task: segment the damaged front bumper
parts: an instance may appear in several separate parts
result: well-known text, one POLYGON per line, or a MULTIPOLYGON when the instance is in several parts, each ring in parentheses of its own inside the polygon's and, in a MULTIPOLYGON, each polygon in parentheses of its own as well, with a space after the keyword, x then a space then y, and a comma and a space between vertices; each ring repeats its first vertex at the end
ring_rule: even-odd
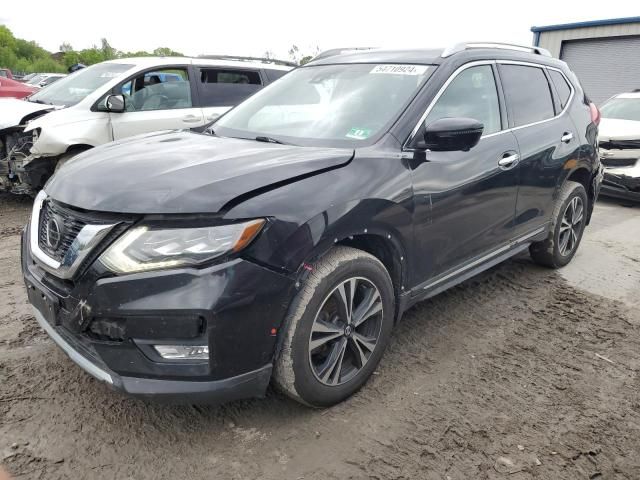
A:
POLYGON ((32 195, 43 187, 47 180, 54 173, 57 157, 35 156, 30 152, 33 145, 33 132, 24 133, 19 129, 14 129, 9 132, 1 132, 0 139, 0 191, 7 191, 11 193, 32 195))
POLYGON ((601 191, 602 195, 636 202, 640 202, 640 150, 625 150, 621 149, 611 150, 606 150, 601 147, 601 161, 604 167, 604 178, 602 184, 601 191))

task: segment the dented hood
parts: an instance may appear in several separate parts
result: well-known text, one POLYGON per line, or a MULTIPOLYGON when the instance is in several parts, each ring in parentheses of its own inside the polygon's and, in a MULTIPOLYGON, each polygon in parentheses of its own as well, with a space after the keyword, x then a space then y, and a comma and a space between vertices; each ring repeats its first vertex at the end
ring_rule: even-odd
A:
POLYGON ((0 130, 20 125, 24 117, 36 112, 53 110, 55 107, 51 105, 40 104, 12 98, 0 98, 0 130))
POLYGON ((51 179, 45 187, 47 194, 61 202, 87 210, 130 213, 188 213, 219 212, 228 202, 249 196, 257 191, 273 188, 302 176, 312 175, 320 171, 345 165, 353 158, 353 150, 290 146, 246 140, 214 137, 207 135, 181 131, 150 134, 125 141, 108 144, 85 152, 63 166, 51 179))

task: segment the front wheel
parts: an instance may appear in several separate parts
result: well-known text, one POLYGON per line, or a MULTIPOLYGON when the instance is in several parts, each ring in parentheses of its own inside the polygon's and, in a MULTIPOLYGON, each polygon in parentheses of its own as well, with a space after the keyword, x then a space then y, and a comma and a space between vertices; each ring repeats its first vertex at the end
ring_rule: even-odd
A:
POLYGON ((577 250, 583 234, 586 223, 588 201, 587 194, 582 184, 572 181, 567 181, 561 189, 555 206, 550 230, 548 238, 543 241, 533 243, 530 247, 530 253, 533 260, 538 264, 552 268, 558 268, 566 265, 571 261, 577 250))
POLYGON ((392 329, 395 307, 393 287, 388 272, 379 260, 366 252, 347 247, 337 247, 313 265, 313 270, 292 304, 288 318, 283 346, 276 362, 274 380, 278 387, 292 398, 310 406, 323 407, 335 404, 347 398, 360 389, 373 372, 382 356, 392 329))

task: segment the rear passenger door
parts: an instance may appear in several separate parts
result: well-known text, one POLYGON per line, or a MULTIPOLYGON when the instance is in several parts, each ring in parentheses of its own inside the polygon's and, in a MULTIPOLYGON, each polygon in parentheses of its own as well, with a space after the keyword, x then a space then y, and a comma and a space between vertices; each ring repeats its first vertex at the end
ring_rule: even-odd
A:
POLYGON ((207 123, 212 121, 262 88, 264 82, 258 69, 240 69, 224 67, 195 66, 196 80, 201 106, 207 123))
POLYGON ((554 205, 554 196, 562 168, 569 168, 572 160, 578 160, 580 142, 578 141, 577 132, 566 108, 574 95, 573 89, 559 70, 532 64, 505 62, 499 62, 499 71, 509 113, 509 124, 518 141, 521 159, 518 166, 519 182, 515 221, 515 234, 519 236, 534 232, 545 226, 550 219, 554 205), (555 86, 554 81, 558 83, 559 89, 555 86))

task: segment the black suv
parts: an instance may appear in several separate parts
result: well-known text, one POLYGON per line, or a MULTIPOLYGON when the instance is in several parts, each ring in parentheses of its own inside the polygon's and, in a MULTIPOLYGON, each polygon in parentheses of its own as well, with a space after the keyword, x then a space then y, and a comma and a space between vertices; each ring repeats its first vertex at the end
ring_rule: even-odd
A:
POLYGON ((74 361, 94 376, 130 394, 192 402, 215 401, 262 395, 272 379, 289 396, 311 406, 328 406, 357 392, 377 366, 396 322, 408 308, 528 248, 536 263, 555 268, 567 264, 576 252, 599 191, 602 173, 597 153, 598 113, 567 66, 540 49, 497 44, 462 44, 446 50, 354 50, 329 52, 278 80, 222 117, 205 134, 185 131, 152 134, 95 148, 60 168, 36 199, 30 223, 24 231, 22 267, 37 321, 74 361))

